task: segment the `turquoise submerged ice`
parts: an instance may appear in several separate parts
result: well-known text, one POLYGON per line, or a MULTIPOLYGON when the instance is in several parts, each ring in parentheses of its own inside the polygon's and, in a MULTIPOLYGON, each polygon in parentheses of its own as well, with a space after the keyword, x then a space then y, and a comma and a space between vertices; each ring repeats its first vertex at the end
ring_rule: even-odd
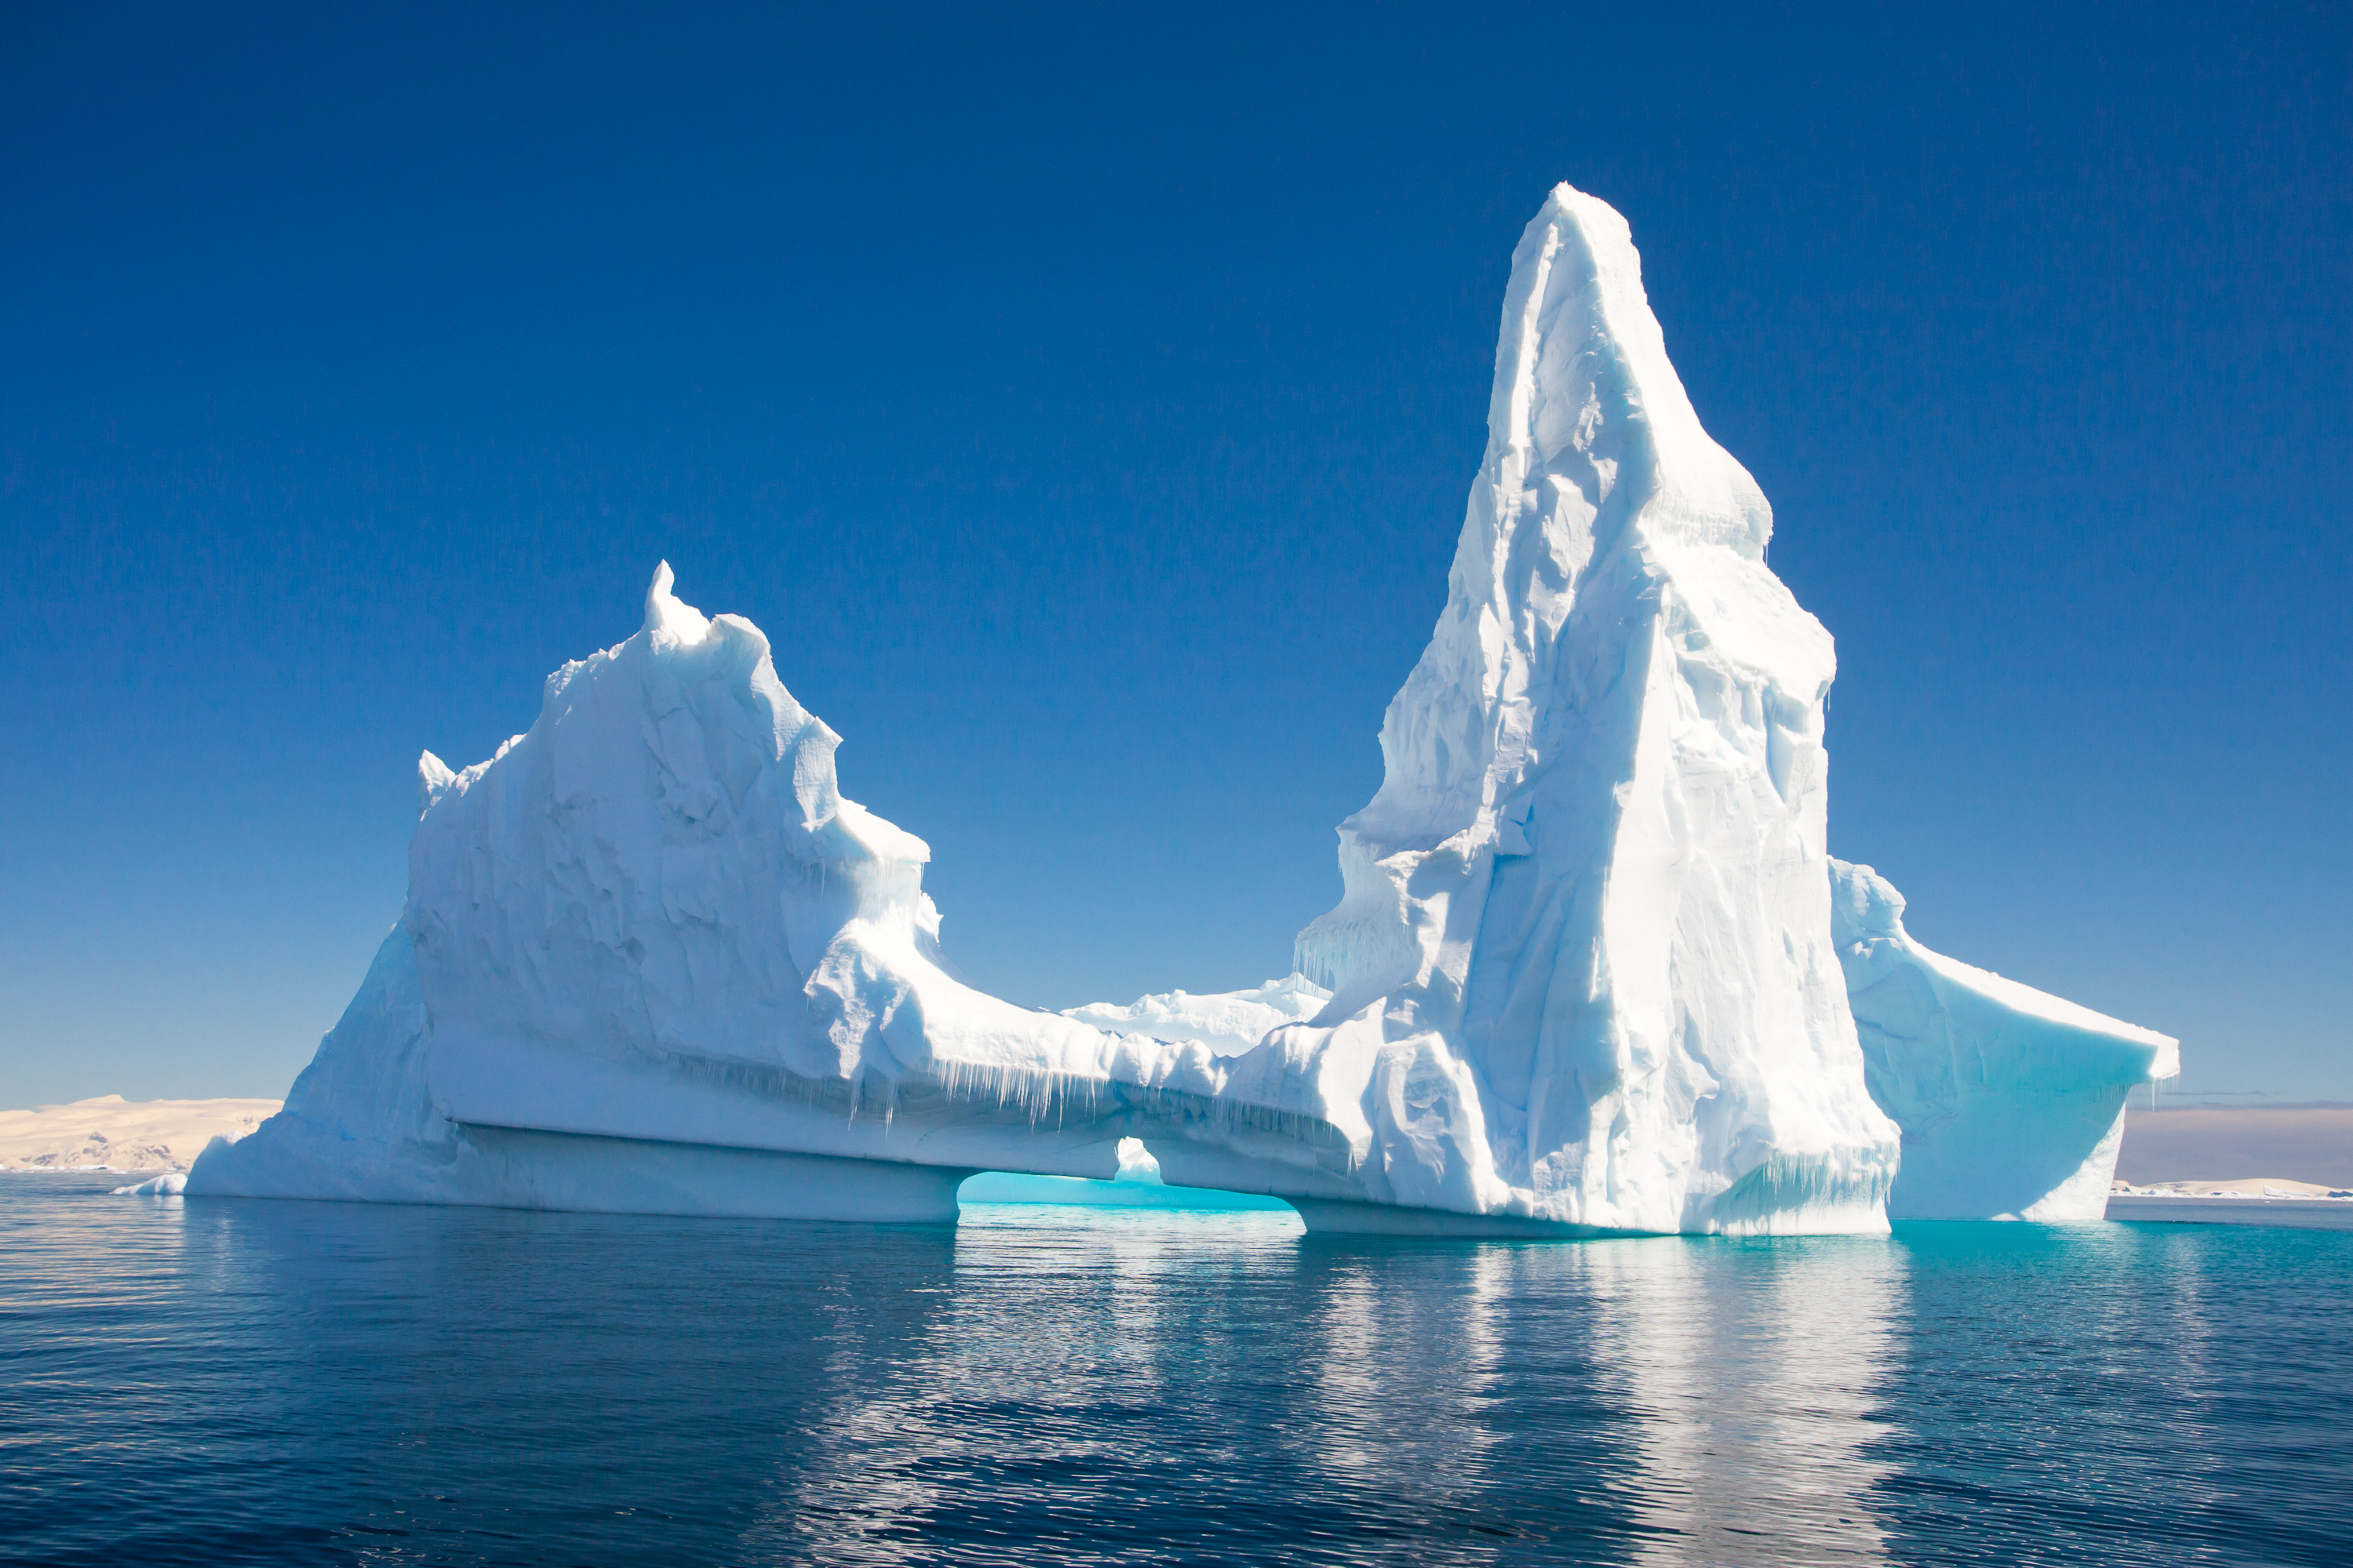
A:
POLYGON ((1109 1182, 991 1171, 968 1179, 959 1189, 959 1205, 1034 1205, 1134 1209, 1292 1213, 1291 1205, 1275 1197, 1167 1185, 1155 1158, 1139 1140, 1129 1138, 1120 1142, 1118 1171, 1109 1182))
POLYGON ((424 757, 406 908, 353 1005, 270 1123, 199 1160, 187 1191, 559 1208, 913 1220, 953 1218, 959 1184, 979 1171, 1107 1180, 1139 1140, 1171 1184, 1280 1197, 1314 1229, 1493 1234, 1883 1232, 1904 1109, 1874 1098, 1832 929, 1823 711, 1835 665, 1831 637, 1764 563, 1772 513, 1748 473, 1704 433, 1668 359, 1624 219, 1566 184, 1550 195, 1516 249, 1499 337, 1486 456, 1472 489, 1438 628, 1382 725, 1383 786, 1341 829, 1342 903, 1299 936, 1292 976, 1252 992, 1042 1013, 973 990, 944 965, 940 913, 922 887, 928 846, 839 793, 833 731, 786 690, 758 627, 683 604, 663 565, 633 637, 552 675, 532 729, 462 773, 424 757))

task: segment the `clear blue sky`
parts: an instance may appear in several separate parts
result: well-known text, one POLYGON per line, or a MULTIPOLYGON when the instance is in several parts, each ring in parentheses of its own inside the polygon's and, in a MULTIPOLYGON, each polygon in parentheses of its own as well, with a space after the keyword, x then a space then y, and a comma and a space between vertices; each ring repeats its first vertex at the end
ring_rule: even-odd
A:
POLYGON ((2348 635, 2349 9, 2280 5, 1957 7, 1931 26, 1895 7, 9 7, 0 13, 0 1101, 284 1092, 400 909, 419 748, 464 765, 531 722, 545 672, 634 631, 649 573, 666 555, 689 602, 759 622, 788 686, 841 732, 844 790, 930 841, 948 952, 977 984, 1046 1005, 1251 984, 1287 968, 1292 933, 1337 895, 1333 829, 1377 784, 1379 714, 1429 635, 1479 453, 1500 298, 1515 237, 1552 182, 1567 178, 1629 216, 1670 348, 1704 419, 1775 503, 1774 566, 1839 638, 1831 724, 1832 850, 1889 875, 1932 946, 2184 1038, 2189 1089, 2353 1100, 2353 635, 2348 635))

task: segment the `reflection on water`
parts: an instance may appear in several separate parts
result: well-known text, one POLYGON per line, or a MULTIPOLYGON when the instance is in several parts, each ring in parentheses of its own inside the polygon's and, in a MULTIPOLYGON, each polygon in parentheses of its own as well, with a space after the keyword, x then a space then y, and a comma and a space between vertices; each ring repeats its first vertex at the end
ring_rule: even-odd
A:
POLYGON ((1866 1451, 1893 1352, 1890 1326, 1905 1302, 1899 1255, 1881 1241, 1824 1238, 1803 1243, 1655 1241, 1586 1251, 1609 1348, 1602 1354, 1635 1426, 1637 1518, 1649 1533, 1641 1562, 1736 1561, 1767 1539, 1785 1557, 1815 1563, 1885 1562, 1874 1493, 1885 1471, 1866 1451))
POLYGON ((2341 1433, 2353 1364, 2338 1326, 2353 1299, 2353 1237, 2174 1227, 1930 1226, 1882 1239, 1482 1244, 1306 1237, 1292 1215, 985 1208, 956 1231, 260 1203, 128 1201, 53 1176, 0 1183, 0 1561, 49 1562, 1462 1563, 2327 1562, 2353 1524, 2341 1433))

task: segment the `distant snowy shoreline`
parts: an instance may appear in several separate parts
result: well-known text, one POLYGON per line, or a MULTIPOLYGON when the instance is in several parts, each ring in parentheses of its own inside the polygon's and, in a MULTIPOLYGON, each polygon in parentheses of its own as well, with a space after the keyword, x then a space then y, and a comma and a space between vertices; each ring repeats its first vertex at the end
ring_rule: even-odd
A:
POLYGON ((28 1110, 0 1110, 0 1173, 140 1173, 186 1169, 213 1137, 240 1138, 280 1109, 282 1101, 259 1099, 161 1100, 134 1102, 112 1094, 28 1110))

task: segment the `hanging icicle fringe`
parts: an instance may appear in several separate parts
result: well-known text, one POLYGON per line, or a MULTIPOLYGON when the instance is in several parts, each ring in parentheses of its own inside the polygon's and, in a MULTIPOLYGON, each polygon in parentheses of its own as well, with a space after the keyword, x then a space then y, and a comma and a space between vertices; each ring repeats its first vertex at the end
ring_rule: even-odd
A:
POLYGON ((879 1112, 887 1121, 898 1114, 983 1108, 1017 1116, 1032 1128, 1094 1125, 1115 1118, 1222 1133, 1260 1133, 1299 1142, 1322 1151, 1345 1153, 1351 1169, 1359 1154, 1344 1132, 1322 1118, 1185 1091, 1061 1072, 991 1064, 941 1061, 895 1082, 871 1072, 857 1079, 809 1077, 777 1065, 672 1052, 661 1058, 664 1068, 675 1076, 766 1100, 810 1106, 849 1119, 879 1112))

